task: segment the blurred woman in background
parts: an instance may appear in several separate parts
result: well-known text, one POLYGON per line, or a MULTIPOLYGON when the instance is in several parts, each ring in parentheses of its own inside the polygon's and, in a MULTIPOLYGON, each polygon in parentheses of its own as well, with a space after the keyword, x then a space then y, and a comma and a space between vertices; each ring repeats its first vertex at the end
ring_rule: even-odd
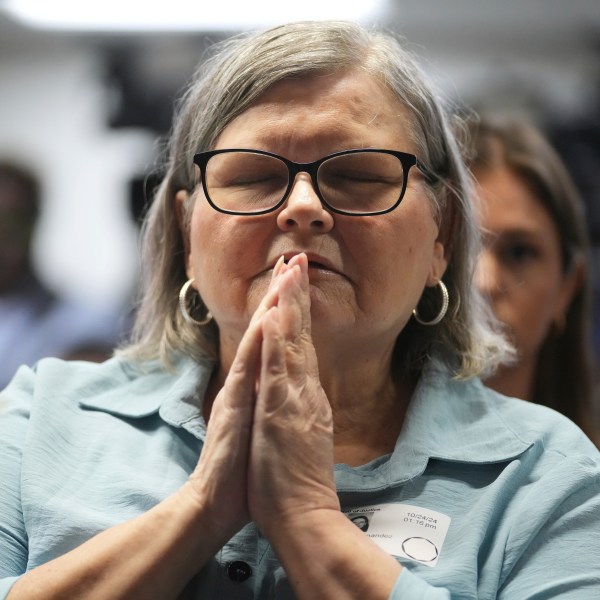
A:
POLYGON ((471 168, 477 182, 478 207, 484 234, 484 247, 476 273, 477 286, 490 299, 495 315, 507 326, 507 331, 518 351, 518 360, 504 365, 485 382, 497 391, 554 408, 574 421, 597 442, 592 409, 593 391, 591 329, 591 286, 589 274, 589 243, 583 204, 563 163, 550 143, 536 127, 519 119, 484 117, 469 124, 470 154, 471 168))

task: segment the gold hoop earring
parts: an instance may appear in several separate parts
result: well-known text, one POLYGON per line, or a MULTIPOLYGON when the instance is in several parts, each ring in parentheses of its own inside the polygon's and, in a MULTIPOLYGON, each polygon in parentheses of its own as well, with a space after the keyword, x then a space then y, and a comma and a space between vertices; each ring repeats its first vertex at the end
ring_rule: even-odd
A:
POLYGON ((446 314, 449 306, 449 294, 446 286, 441 279, 437 284, 440 289, 442 297, 442 304, 438 313, 434 318, 428 321, 423 320, 420 316, 418 312, 417 308, 413 309, 412 313, 415 320, 420 324, 426 326, 432 326, 440 323, 446 314))
MULTIPOLYGON (((200 326, 206 325, 213 320, 213 316, 209 310, 207 310, 206 315, 202 320, 195 319, 189 311, 188 306, 189 301, 187 297, 190 289, 194 290, 191 286, 195 279, 189 279, 182 286, 179 293, 179 308, 185 320, 190 323, 200 326)), ((196 300, 192 299, 191 304, 197 304, 196 300)))

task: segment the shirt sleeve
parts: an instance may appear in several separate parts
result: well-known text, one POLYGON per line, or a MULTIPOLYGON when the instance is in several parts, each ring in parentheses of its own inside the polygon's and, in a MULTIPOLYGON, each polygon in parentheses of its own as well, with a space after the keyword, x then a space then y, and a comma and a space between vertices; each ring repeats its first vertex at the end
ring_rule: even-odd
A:
POLYGON ((414 574, 405 566, 399 576, 389 597, 389 600, 404 600, 408 599, 415 600, 450 600, 451 596, 448 590, 432 586, 414 574))
POLYGON ((529 510, 523 510, 520 519, 515 521, 506 552, 505 570, 498 595, 499 600, 542 598, 558 598, 565 600, 600 597, 600 477, 598 464, 589 457, 580 457, 576 459, 567 459, 547 477, 543 487, 527 503, 529 510))
POLYGON ((0 392, 0 600, 5 598, 17 578, 25 572, 28 558, 28 541, 24 522, 21 499, 21 483, 23 448, 26 440, 29 417, 29 407, 32 396, 34 373, 30 368, 22 367, 5 389, 0 392))
POLYGON ((10 577, 8 578, 4 578, 0 579, 0 600, 5 600, 12 587, 20 577, 10 577))

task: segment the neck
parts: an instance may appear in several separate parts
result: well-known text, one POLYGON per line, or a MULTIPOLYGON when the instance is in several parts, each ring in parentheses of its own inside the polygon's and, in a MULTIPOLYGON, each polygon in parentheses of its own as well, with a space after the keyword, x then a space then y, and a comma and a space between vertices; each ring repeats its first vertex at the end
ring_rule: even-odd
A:
POLYGON ((388 372, 387 377, 379 379, 353 377, 347 382, 343 393, 328 392, 329 385, 325 389, 333 410, 334 426, 334 458, 336 463, 343 463, 353 466, 361 465, 393 451, 404 420, 406 410, 416 383, 408 380, 398 381, 391 379, 388 372))
MULTIPOLYGON (((405 412, 417 382, 409 377, 393 377, 391 365, 392 347, 382 348, 380 342, 376 344, 334 344, 330 338, 325 344, 315 343, 319 368, 319 378, 332 409, 334 428, 334 459, 336 463, 343 463, 353 466, 361 465, 393 451, 395 444, 403 423, 405 412)), ((223 384, 231 362, 226 356, 222 356, 219 370, 215 375, 208 391, 205 406, 205 417, 209 417, 211 402, 223 384)))
POLYGON ((412 378, 392 376, 391 349, 384 351, 371 349, 365 344, 341 345, 334 354, 331 350, 333 344, 317 346, 320 381, 332 409, 334 428, 334 462, 358 467, 393 451, 404 420, 405 413, 416 383, 412 378), (343 348, 361 348, 357 356, 356 350, 344 353, 343 348), (326 351, 318 351, 324 347, 326 351))
POLYGON ((501 367, 490 377, 484 382, 488 387, 507 396, 518 398, 532 402, 534 389, 534 381, 536 365, 533 361, 521 361, 517 365, 501 367))

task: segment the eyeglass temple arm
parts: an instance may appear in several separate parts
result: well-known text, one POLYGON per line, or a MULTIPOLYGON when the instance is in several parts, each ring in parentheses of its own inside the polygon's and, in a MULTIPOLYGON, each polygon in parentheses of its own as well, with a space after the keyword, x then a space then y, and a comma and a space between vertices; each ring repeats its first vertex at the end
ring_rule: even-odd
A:
POLYGON ((439 181, 440 177, 420 161, 417 158, 415 167, 423 174, 427 182, 431 184, 439 181))

